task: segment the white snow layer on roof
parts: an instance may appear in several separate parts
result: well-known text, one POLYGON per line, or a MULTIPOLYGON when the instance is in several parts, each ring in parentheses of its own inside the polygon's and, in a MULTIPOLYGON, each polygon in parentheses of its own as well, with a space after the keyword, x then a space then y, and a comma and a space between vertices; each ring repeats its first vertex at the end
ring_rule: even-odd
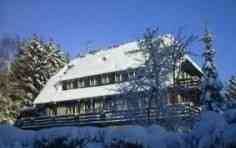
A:
POLYGON ((203 73, 202 69, 201 69, 197 63, 193 61, 191 57, 189 55, 185 55, 184 58, 190 62, 191 64, 192 62, 192 64, 199 72, 203 73))
POLYGON ((71 66, 61 78, 61 80, 65 80, 77 78, 87 76, 93 75, 110 72, 122 70, 124 70, 128 68, 134 68, 138 66, 139 65, 139 61, 135 59, 141 59, 141 53, 129 53, 138 49, 137 42, 132 42, 119 46, 120 47, 104 50, 102 50, 96 53, 91 54, 87 54, 87 55, 81 58, 78 58, 72 61, 69 65, 71 65, 71 66))
MULTIPOLYGON (((115 90, 119 88, 119 84, 115 84, 102 86, 74 89, 62 91, 61 85, 61 81, 99 74, 117 71, 125 70, 129 68, 135 68, 141 65, 143 59, 142 52, 138 52, 138 42, 129 42, 131 43, 124 44, 117 47, 105 50, 102 50, 92 54, 88 54, 83 57, 80 57, 73 60, 58 73, 49 80, 41 92, 37 97, 34 102, 34 104, 39 104, 52 102, 56 102, 81 99, 94 97, 112 95, 120 93, 115 90)), ((200 70, 199 66, 194 62, 193 62, 189 56, 186 56, 186 59, 190 61, 196 68, 200 70)), ((163 37, 166 45, 170 42, 169 35, 163 37)))

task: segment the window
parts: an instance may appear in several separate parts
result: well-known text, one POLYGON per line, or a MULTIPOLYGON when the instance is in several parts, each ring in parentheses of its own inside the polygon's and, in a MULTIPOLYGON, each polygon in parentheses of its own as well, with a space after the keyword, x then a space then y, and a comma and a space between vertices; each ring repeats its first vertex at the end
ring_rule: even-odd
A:
POLYGON ((102 76, 102 84, 106 84, 110 83, 110 80, 108 75, 106 74, 102 76))
POLYGON ((79 107, 78 105, 79 109, 77 110, 81 111, 78 113, 83 114, 85 113, 85 102, 81 100, 80 103, 79 107))
POLYGON ((124 100, 122 100, 116 99, 118 100, 114 100, 115 107, 114 105, 115 109, 119 111, 120 110, 124 110, 124 100))
POLYGON ((128 71, 128 80, 133 80, 135 77, 135 72, 134 71, 130 71, 129 73, 128 71))
POLYGON ((67 84, 66 88, 67 86, 67 89, 73 89, 73 82, 71 81, 67 81, 66 85, 67 84))
POLYGON ((109 74, 110 83, 115 83, 115 73, 114 72, 112 73, 109 74))
POLYGON ((102 84, 101 79, 101 75, 97 75, 96 77, 97 85, 101 85, 102 84))
POLYGON ((97 85, 97 81, 95 77, 91 77, 89 80, 90 86, 96 86, 97 85))
POLYGON ((80 79, 76 82, 78 83, 78 88, 82 88, 85 87, 85 83, 84 80, 80 79))
POLYGON ((77 80, 73 80, 73 88, 78 88, 78 85, 77 80))
POLYGON ((109 111, 113 110, 112 109, 112 99, 110 98, 106 98, 104 106, 104 110, 109 111))
POLYGON ((95 105, 94 109, 95 107, 95 112, 99 112, 98 113, 103 111, 103 100, 98 100, 100 99, 96 100, 95 101, 95 105))
POLYGON ((67 90, 67 85, 65 80, 63 83, 62 81, 62 86, 63 90, 67 90))
POLYGON ((122 80, 122 74, 120 73, 115 73, 115 82, 121 82, 122 80))
POLYGON ((89 79, 88 77, 84 78, 83 79, 84 83, 84 87, 89 87, 90 86, 89 79))
POLYGON ((87 100, 83 103, 85 103, 85 113, 91 112, 91 107, 92 109, 91 105, 91 102, 88 100, 87 100))

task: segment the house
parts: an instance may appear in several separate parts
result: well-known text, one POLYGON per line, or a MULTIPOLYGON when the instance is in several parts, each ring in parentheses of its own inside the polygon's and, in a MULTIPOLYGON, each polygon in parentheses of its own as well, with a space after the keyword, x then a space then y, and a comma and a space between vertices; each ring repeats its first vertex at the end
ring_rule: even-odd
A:
MULTIPOLYGON (((136 68, 139 68, 143 61, 143 55, 138 46, 138 42, 134 41, 120 45, 114 46, 110 48, 92 52, 74 59, 49 80, 41 92, 34 101, 34 106, 38 111, 38 115, 33 117, 30 115, 31 120, 29 121, 27 115, 29 115, 29 111, 22 112, 22 117, 17 121, 21 121, 20 127, 24 128, 45 127, 65 125, 102 125, 120 123, 130 120, 126 117, 124 117, 124 112, 127 111, 126 102, 123 98, 119 88, 121 84, 129 82, 135 75, 136 68)), ((180 89, 176 97, 170 97, 169 104, 182 104, 186 102, 196 105, 199 103, 199 84, 202 73, 201 68, 187 55, 185 55, 183 61, 180 62, 178 70, 178 77, 176 80, 179 88, 188 88, 183 90, 180 89)), ((170 35, 163 35, 164 44, 168 44, 172 41, 170 35)), ((171 94, 171 84, 173 83, 171 80, 167 82, 171 94)))

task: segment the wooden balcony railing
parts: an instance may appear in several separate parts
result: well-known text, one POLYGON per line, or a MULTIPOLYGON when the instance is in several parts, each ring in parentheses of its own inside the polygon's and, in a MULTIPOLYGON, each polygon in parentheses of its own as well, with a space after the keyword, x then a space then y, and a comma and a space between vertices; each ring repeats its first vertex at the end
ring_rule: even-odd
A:
POLYGON ((176 83, 177 85, 177 86, 181 87, 192 88, 199 88, 201 83, 200 80, 188 78, 184 79, 178 79, 176 83))
POLYGON ((166 111, 162 113, 158 113, 157 109, 153 108, 148 110, 149 109, 143 110, 135 110, 129 111, 131 110, 114 111, 98 113, 89 113, 77 115, 71 115, 57 116, 51 117, 47 116, 31 117, 18 119, 15 124, 16 126, 21 128, 24 129, 33 129, 37 130, 37 129, 54 127, 67 126, 98 126, 121 125, 125 125, 133 123, 137 120, 141 121, 149 120, 156 121, 164 119, 168 116, 168 117, 172 117, 187 118, 197 114, 200 110, 196 107, 192 106, 189 104, 176 104, 178 105, 174 105, 168 106, 166 111))

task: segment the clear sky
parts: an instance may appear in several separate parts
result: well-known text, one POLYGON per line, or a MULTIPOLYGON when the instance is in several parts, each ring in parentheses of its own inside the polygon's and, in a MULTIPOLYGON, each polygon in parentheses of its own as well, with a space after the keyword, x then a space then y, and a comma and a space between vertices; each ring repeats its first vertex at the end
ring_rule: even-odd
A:
MULTIPOLYGON (((207 21, 209 29, 214 33, 215 40, 214 45, 217 51, 217 66, 220 72, 220 77, 226 80, 234 73, 236 73, 236 50, 235 46, 236 42, 236 0, 37 0, 0 0, 0 36, 7 34, 17 34, 23 38, 29 37, 34 33, 38 34, 45 39, 52 38, 55 40, 73 56, 81 52, 85 52, 86 47, 95 48, 106 47, 115 44, 122 43, 140 38, 146 27, 151 27, 158 26, 162 33, 177 33, 179 28, 183 27, 186 34, 193 33, 197 35, 202 35, 204 28, 204 22, 207 21)), ((201 54, 203 46, 201 42, 197 41, 192 49, 193 52, 201 54)), ((198 61, 201 61, 201 57, 192 57, 198 61)))

